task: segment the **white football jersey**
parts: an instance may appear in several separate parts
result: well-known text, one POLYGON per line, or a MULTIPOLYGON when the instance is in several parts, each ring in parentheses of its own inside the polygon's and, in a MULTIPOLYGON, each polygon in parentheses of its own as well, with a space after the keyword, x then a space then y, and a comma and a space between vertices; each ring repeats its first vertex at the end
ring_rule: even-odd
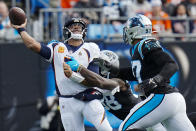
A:
POLYGON ((73 95, 85 90, 86 88, 80 84, 74 82, 65 76, 63 68, 63 63, 67 56, 73 56, 78 62, 80 64, 87 68, 89 64, 94 58, 98 58, 100 54, 100 50, 98 46, 94 43, 83 43, 75 52, 69 51, 68 50, 65 44, 61 42, 59 42, 55 45, 52 45, 55 43, 51 43, 47 46, 51 49, 51 56, 49 60, 48 61, 54 63, 52 63, 54 67, 55 77, 57 88, 57 90, 59 90, 60 95, 73 95))

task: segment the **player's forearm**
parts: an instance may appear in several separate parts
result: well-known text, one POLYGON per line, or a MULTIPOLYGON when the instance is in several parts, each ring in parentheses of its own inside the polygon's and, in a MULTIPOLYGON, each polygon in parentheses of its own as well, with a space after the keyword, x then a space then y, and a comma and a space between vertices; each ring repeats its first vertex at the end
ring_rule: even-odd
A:
POLYGON ((25 31, 22 31, 20 34, 23 41, 26 47, 37 53, 39 53, 41 48, 41 44, 38 42, 25 31))
POLYGON ((120 68, 119 72, 117 76, 117 78, 120 78, 124 80, 135 81, 136 81, 136 79, 133 75, 131 66, 126 67, 120 68))
POLYGON ((80 73, 85 79, 82 83, 86 85, 86 86, 97 87, 104 89, 112 90, 113 89, 117 87, 118 85, 119 87, 118 83, 112 80, 104 78, 97 74, 91 71, 90 71, 84 67, 82 66, 81 65, 80 73))
POLYGON ((164 77, 162 78, 169 79, 170 79, 174 73, 178 70, 178 65, 174 62, 169 62, 171 63, 166 63, 163 67, 160 73, 158 73, 162 76, 164 77))
POLYGON ((165 80, 169 80, 172 75, 178 70, 178 66, 174 60, 166 53, 162 51, 160 51, 155 53, 154 54, 154 59, 153 59, 156 64, 161 67, 162 67, 160 73, 159 71, 159 75, 161 75, 165 80), (157 59, 158 58, 160 59, 157 59))

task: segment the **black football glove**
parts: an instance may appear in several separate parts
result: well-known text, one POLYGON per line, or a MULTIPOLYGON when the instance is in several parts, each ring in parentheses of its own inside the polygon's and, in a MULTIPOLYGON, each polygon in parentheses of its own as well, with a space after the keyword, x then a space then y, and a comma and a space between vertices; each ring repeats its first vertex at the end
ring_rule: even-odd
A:
POLYGON ((156 75, 155 77, 148 79, 144 80, 143 82, 139 84, 139 89, 140 87, 142 93, 143 92, 146 94, 150 93, 150 92, 158 86, 159 86, 159 84, 163 82, 163 77, 159 75, 156 75))

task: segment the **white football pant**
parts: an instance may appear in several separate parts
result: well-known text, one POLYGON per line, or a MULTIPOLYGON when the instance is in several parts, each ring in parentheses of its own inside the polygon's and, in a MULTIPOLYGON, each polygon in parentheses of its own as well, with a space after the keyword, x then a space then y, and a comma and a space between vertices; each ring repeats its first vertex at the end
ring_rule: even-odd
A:
POLYGON ((144 129, 148 127, 152 127, 152 126, 157 124, 158 123, 162 123, 168 131, 195 131, 194 127, 188 118, 186 112, 186 105, 184 97, 179 93, 171 93, 169 94, 152 94, 147 98, 143 101, 139 103, 135 106, 131 110, 129 114, 126 118, 121 124, 119 130, 120 131, 124 131, 130 129, 144 129))
POLYGON ((65 131, 85 131, 84 124, 84 118, 93 124, 98 131, 112 131, 112 128, 109 123, 106 117, 105 116, 105 112, 104 108, 99 100, 93 100, 89 102, 86 102, 78 100, 74 98, 64 98, 60 97, 59 100, 59 104, 60 108, 61 118, 65 131))

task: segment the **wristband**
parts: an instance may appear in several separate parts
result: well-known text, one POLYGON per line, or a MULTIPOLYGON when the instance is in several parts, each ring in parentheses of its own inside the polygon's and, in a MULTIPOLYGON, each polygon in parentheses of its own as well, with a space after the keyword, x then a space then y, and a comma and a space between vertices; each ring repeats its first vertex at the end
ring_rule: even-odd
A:
POLYGON ((18 28, 17 31, 19 34, 23 31, 27 31, 26 30, 25 28, 18 28))
POLYGON ((80 72, 82 68, 82 64, 81 66, 80 64, 77 70, 77 72, 80 72))
POLYGON ((72 72, 72 75, 68 78, 75 82, 80 83, 85 79, 85 78, 78 74, 74 72, 72 72))

